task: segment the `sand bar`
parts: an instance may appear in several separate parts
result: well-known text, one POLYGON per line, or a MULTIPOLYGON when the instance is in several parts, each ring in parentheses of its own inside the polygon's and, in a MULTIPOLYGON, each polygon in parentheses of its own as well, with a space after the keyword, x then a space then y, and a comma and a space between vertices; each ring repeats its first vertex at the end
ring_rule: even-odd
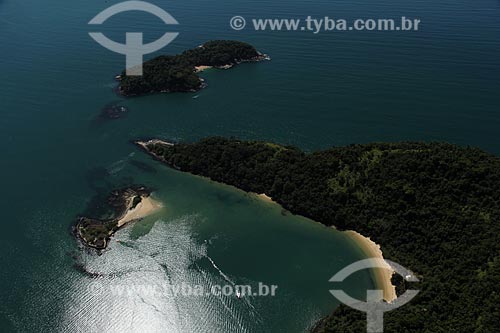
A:
POLYGON ((127 223, 136 220, 141 219, 156 212, 162 208, 162 204, 149 196, 147 197, 142 197, 141 203, 138 203, 136 207, 127 211, 117 222, 117 227, 121 227, 127 223))

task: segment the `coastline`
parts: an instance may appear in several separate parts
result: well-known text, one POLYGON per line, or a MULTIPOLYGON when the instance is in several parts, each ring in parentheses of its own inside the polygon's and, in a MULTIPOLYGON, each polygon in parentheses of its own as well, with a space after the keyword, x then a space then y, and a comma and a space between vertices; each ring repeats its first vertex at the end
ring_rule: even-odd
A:
MULTIPOLYGON (((161 158, 155 154, 150 151, 148 147, 149 144, 161 144, 169 146, 175 146, 175 144, 170 142, 159 139, 151 139, 147 140, 137 140, 132 142, 137 145, 144 150, 150 156, 164 164, 175 169, 179 169, 174 166, 167 163, 161 158)), ((280 205, 270 197, 264 193, 246 192, 251 195, 255 195, 258 199, 266 202, 280 205)), ((191 174, 194 176, 201 177, 213 181, 213 180, 208 177, 197 175, 191 174)), ((226 185, 231 186, 240 190, 242 190, 234 186, 228 184, 220 183, 226 185)))
POLYGON ((147 145, 152 144, 161 144, 169 146, 173 146, 176 144, 158 139, 149 139, 149 140, 142 141, 144 140, 137 140, 131 141, 135 144, 139 146, 145 150, 151 155, 154 155, 150 153, 149 152, 147 145))
POLYGON ((259 193, 254 193, 259 199, 270 203, 279 204, 271 198, 271 197, 264 193, 258 194, 259 193))
MULTIPOLYGON (((184 57, 185 62, 170 63, 164 64, 159 57, 150 60, 143 63, 143 65, 148 64, 155 68, 154 72, 150 73, 153 76, 165 75, 169 77, 174 77, 175 81, 180 81, 181 84, 174 85, 163 83, 157 85, 155 79, 151 81, 149 86, 144 84, 130 83, 132 79, 124 73, 115 76, 115 80, 119 82, 116 91, 120 96, 130 97, 161 93, 186 92, 196 92, 206 87, 207 85, 204 79, 198 75, 206 70, 214 68, 227 70, 243 63, 252 63, 271 60, 270 56, 264 53, 258 51, 247 43, 246 45, 254 50, 251 54, 241 55, 234 53, 234 48, 242 47, 240 44, 246 44, 237 41, 238 45, 233 46, 233 53, 225 49, 224 46, 212 45, 207 47, 209 53, 221 47, 223 49, 219 51, 228 57, 220 59, 220 55, 208 59, 200 58, 200 54, 205 48, 205 43, 193 50, 189 50, 176 57, 184 57), (187 70, 191 70, 198 81, 198 85, 193 83, 195 79, 192 75, 183 75, 187 70), (175 75, 169 72, 169 68, 173 68, 177 70, 175 75), (233 59, 224 63, 228 59, 233 59), (176 75, 180 77, 175 78, 176 75)), ((220 43, 224 44, 224 41, 212 41, 206 43, 220 43)))
POLYGON ((195 73, 197 73, 205 71, 205 70, 213 68, 213 66, 207 66, 201 65, 199 66, 195 66, 195 73))
MULTIPOLYGON (((387 269, 383 268, 375 268, 372 270, 376 287, 383 290, 384 300, 389 303, 393 301, 397 298, 396 289, 391 280, 394 271, 387 263, 387 269)), ((353 230, 341 231, 346 234, 366 256, 366 259, 373 258, 384 260, 383 254, 379 245, 374 242, 369 238, 353 230)), ((157 139, 143 141, 139 140, 135 141, 138 146, 146 151, 146 153, 162 163, 172 168, 183 171, 178 166, 170 164, 161 157, 152 152, 148 146, 150 144, 161 144, 169 146, 173 146, 176 144, 157 139)), ((243 191, 249 194, 255 196, 260 200, 270 203, 277 204, 283 207, 283 206, 272 199, 271 197, 264 193, 247 192, 243 191)), ((212 179, 209 177, 193 174, 193 175, 207 179, 216 182, 221 183, 212 179)), ((223 184, 242 190, 241 189, 233 185, 222 183, 223 184)), ((337 229, 334 225, 332 228, 337 229)))
MULTIPOLYGON (((375 268, 372 270, 374 274, 376 287, 383 290, 384 300, 389 303, 393 301, 397 298, 395 287, 391 282, 391 278, 394 272, 394 271, 387 263, 387 268, 375 268)), ((354 241, 359 248, 366 254, 368 258, 375 258, 379 259, 384 260, 383 254, 379 245, 374 242, 368 237, 366 237, 359 233, 355 231, 351 230, 343 231, 350 239, 354 241)))

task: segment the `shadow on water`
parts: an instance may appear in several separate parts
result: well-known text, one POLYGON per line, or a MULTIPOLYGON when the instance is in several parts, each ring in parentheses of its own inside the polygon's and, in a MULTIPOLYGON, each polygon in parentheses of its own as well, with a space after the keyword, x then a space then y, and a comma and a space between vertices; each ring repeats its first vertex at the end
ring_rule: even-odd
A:
POLYGON ((91 216, 97 218, 101 218, 109 216, 112 211, 108 203, 108 198, 113 190, 128 187, 134 185, 134 179, 130 176, 124 176, 117 179, 112 177, 112 175, 106 167, 96 167, 87 171, 85 176, 88 186, 93 190, 94 194, 90 199, 84 211, 78 215, 91 216))
POLYGON ((90 125, 98 125, 102 123, 106 123, 106 122, 118 120, 122 118, 125 118, 130 111, 130 109, 122 104, 122 101, 114 101, 107 104, 101 108, 100 112, 96 115, 90 125))

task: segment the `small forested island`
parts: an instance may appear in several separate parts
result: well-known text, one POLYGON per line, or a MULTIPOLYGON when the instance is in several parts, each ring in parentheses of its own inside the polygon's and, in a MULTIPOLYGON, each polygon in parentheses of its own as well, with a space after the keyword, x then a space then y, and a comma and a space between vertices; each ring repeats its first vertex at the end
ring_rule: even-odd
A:
POLYGON ((199 72, 207 68, 213 67, 226 69, 243 62, 256 62, 270 58, 268 56, 259 52, 251 45, 240 41, 220 40, 210 41, 194 49, 188 50, 179 55, 171 56, 160 56, 145 62, 143 65, 143 76, 127 76, 125 71, 116 78, 120 81, 119 91, 122 95, 129 96, 134 96, 153 93, 166 92, 194 92, 204 87, 204 80, 198 76, 199 72))
MULTIPOLYGON (((265 142, 251 142, 215 137, 191 144, 171 144, 156 140, 138 143, 152 156, 179 170, 208 177, 215 181, 233 185, 245 191, 264 193, 290 211, 342 230, 355 230, 380 244, 386 258, 395 261, 416 273, 421 282, 410 286, 399 277, 392 276, 399 296, 408 287, 421 290, 418 296, 405 306, 384 314, 384 332, 497 332, 500 321, 500 240, 500 159, 478 149, 443 143, 376 143, 341 147, 310 153, 303 152, 296 148, 265 142)), ((362 332, 366 330, 366 314, 342 305, 310 329, 314 332, 362 332)))
POLYGON ((98 218, 82 217, 78 218, 74 230, 76 235, 82 242, 86 246, 99 250, 105 249, 111 236, 118 230, 125 225, 130 222, 138 220, 156 211, 161 205, 150 197, 151 191, 143 186, 133 186, 116 190, 108 196, 107 203, 112 211, 111 217, 102 219, 98 218))

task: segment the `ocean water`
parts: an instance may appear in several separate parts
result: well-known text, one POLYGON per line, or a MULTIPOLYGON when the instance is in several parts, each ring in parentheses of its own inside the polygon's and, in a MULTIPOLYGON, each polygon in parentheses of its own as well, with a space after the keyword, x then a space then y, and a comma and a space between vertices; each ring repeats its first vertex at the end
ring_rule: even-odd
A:
MULTIPOLYGON (((202 74, 210 86, 195 94, 157 95, 126 99, 115 94, 113 77, 123 69, 124 57, 102 48, 86 34, 97 29, 86 24, 92 17, 117 1, 0 0, 0 147, 2 155, 0 178, 3 186, 0 243, 0 330, 5 332, 146 331, 223 332, 304 331, 338 304, 329 292, 328 278, 349 263, 364 256, 343 234, 291 214, 238 190, 168 169, 144 155, 129 141, 140 137, 160 137, 168 140, 191 141, 210 135, 234 136, 296 145, 307 150, 371 141, 434 140, 477 146, 499 155, 500 57, 500 3, 496 0, 465 1, 395 0, 319 1, 151 1, 171 13, 181 25, 169 28, 181 33, 171 45, 147 58, 163 53, 174 54, 212 39, 235 39, 247 41, 271 56, 273 61, 242 65, 227 71, 211 70, 202 74), (161 212, 117 233, 105 255, 98 257, 79 250, 69 231, 76 217, 90 208, 94 197, 131 183, 150 185, 165 206, 161 212), (295 18, 312 17, 359 18, 416 17, 422 20, 420 32, 263 32, 230 30, 229 19, 237 14, 250 18, 295 18), (196 285, 269 283, 279 285, 276 297, 186 297, 132 293, 126 297, 112 294, 113 287, 127 285, 175 286, 183 282, 196 285), (124 118, 107 122, 98 118, 101 108, 116 101, 131 109, 124 118)), ((123 42, 125 31, 143 31, 148 42, 162 35, 166 27, 156 18, 136 11, 115 16, 99 28, 112 39, 123 42)), ((374 284, 368 271, 346 280, 345 289, 360 299, 374 284)))

